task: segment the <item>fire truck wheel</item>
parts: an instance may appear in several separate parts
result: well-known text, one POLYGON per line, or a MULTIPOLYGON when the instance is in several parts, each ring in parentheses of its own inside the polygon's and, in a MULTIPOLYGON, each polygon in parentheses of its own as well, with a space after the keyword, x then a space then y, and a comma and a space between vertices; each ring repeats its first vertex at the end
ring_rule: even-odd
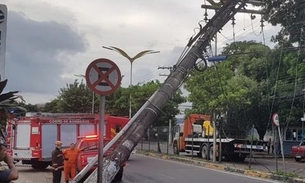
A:
POLYGON ((113 181, 118 181, 122 180, 123 174, 123 167, 121 167, 119 171, 114 178, 113 181))
POLYGON ((38 169, 43 170, 47 168, 50 164, 49 162, 33 162, 32 165, 33 170, 34 169, 38 169))

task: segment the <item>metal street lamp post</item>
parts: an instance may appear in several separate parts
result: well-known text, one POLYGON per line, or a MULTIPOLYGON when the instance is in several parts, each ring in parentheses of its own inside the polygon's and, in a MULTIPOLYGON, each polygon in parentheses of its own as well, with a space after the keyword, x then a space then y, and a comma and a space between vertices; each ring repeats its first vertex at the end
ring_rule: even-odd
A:
POLYGON ((305 98, 305 89, 302 89, 302 91, 304 94, 304 96, 303 101, 304 99, 303 104, 303 117, 301 118, 302 124, 302 134, 300 135, 302 135, 301 139, 303 142, 304 138, 303 140, 304 136, 303 138, 304 132, 304 128, 305 114, 304 110, 305 98))
MULTIPOLYGON (((160 51, 149 50, 145 50, 140 52, 133 57, 130 57, 126 52, 119 48, 118 47, 110 46, 109 47, 103 46, 104 49, 106 49, 114 51, 120 54, 124 57, 129 60, 130 64, 130 83, 129 87, 133 86, 132 85, 132 66, 134 61, 139 58, 145 55, 150 54, 159 53, 160 51)), ((131 95, 130 93, 129 100, 129 117, 130 119, 132 115, 131 102, 131 95)))

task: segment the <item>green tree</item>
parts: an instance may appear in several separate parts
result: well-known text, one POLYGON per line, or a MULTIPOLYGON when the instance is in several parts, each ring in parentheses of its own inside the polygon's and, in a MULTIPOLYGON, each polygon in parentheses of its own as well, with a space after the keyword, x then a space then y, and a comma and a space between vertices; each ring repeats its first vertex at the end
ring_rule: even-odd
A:
POLYGON ((59 95, 57 99, 57 103, 58 111, 66 113, 91 113, 91 110, 92 92, 83 81, 79 82, 77 81, 79 80, 75 80, 74 83, 70 84, 66 84, 66 87, 62 88, 60 88, 59 95))
POLYGON ((118 116, 129 116, 129 89, 127 88, 120 87, 113 93, 107 96, 106 95, 105 110, 107 114, 118 116))
POLYGON ((19 105, 23 107, 29 112, 39 112, 40 110, 37 105, 29 104, 22 103, 19 105))
MULTIPOLYGON (((227 134, 234 136, 241 135, 245 135, 253 123, 262 137, 266 130, 268 119, 262 117, 260 111, 262 106, 267 107, 265 111, 269 112, 268 103, 263 103, 263 101, 268 102, 268 100, 262 100, 269 95, 262 96, 262 93, 266 92, 267 89, 261 84, 265 83, 269 73, 268 69, 267 54, 271 50, 262 44, 253 42, 254 41, 246 42, 236 42, 226 46, 222 54, 229 55, 226 61, 210 67, 203 73, 197 72, 193 73, 188 81, 187 80, 186 89, 191 93, 189 96, 189 101, 193 102, 193 109, 188 112, 212 114, 227 114, 226 125, 225 123, 227 134)), ((265 116, 269 116, 268 112, 265 116)))
POLYGON ((296 125, 300 124, 300 119, 303 114, 304 96, 304 92, 302 91, 305 87, 304 81, 305 79, 304 71, 305 67, 305 63, 303 62, 304 54, 299 52, 295 50, 283 50, 283 48, 277 48, 270 57, 270 63, 271 61, 274 69, 270 73, 270 87, 271 85, 270 92, 271 96, 273 96, 273 100, 274 112, 278 112, 281 119, 281 124, 286 126, 287 129, 291 125, 296 125))
MULTIPOLYGON (((160 86, 162 84, 157 80, 146 83, 142 85, 134 85, 128 88, 120 88, 110 95, 106 97, 106 109, 107 113, 114 115, 125 116, 129 116, 129 96, 131 96, 132 115, 134 115, 145 103, 153 94, 160 86)), ((182 96, 182 92, 179 90, 174 96, 172 100, 167 103, 167 105, 163 108, 162 113, 156 121, 156 126, 166 126, 170 118, 175 123, 175 117, 179 112, 178 105, 184 102, 185 98, 182 96)))
POLYGON ((42 112, 58 113, 62 112, 59 108, 59 101, 56 97, 56 99, 54 99, 50 102, 47 102, 44 106, 42 110, 42 112))
POLYGON ((267 19, 272 25, 276 25, 280 24, 282 28, 281 29, 277 35, 277 36, 272 39, 276 42, 281 41, 288 41, 292 43, 298 42, 300 43, 304 43, 305 38, 304 29, 305 21, 304 23, 305 15, 305 10, 304 12, 305 5, 303 0, 265 0, 266 4, 265 8, 266 12, 265 19, 267 19))
MULTIPOLYGON (((129 107, 130 95, 131 97, 132 111, 134 115, 158 88, 159 88, 161 84, 158 80, 146 83, 142 85, 135 85, 131 87, 126 88, 120 87, 113 93, 105 97, 105 113, 116 116, 129 116, 129 107)), ((66 87, 60 89, 58 97, 50 102, 45 104, 43 112, 50 112, 81 113, 91 113, 92 101, 92 91, 82 82, 79 83, 76 79, 73 84, 66 84, 66 87)), ((175 117, 179 112, 178 105, 184 102, 185 98, 182 96, 182 92, 179 90, 174 96, 172 100, 166 105, 162 111, 162 115, 157 119, 156 124, 160 126, 167 125, 170 118, 175 123, 175 117)), ((95 103, 95 112, 99 112, 99 98, 96 98, 95 103)))

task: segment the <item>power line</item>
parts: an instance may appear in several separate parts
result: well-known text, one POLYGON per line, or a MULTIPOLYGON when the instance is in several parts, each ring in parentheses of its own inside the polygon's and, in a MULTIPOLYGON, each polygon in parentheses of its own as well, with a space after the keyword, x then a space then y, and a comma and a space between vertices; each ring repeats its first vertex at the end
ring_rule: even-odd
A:
MULTIPOLYGON (((250 30, 250 33, 248 30, 248 34, 244 35, 246 36, 240 36, 246 33, 245 32, 241 33, 242 34, 237 35, 239 33, 243 30, 248 27, 253 26, 253 24, 255 24, 259 22, 259 19, 258 21, 252 22, 245 27, 246 28, 241 29, 235 33, 236 35, 236 37, 238 37, 237 41, 238 41, 250 35, 250 34, 254 32, 250 30)), ((144 83, 146 81, 151 80, 155 77, 157 76, 156 73, 157 71, 152 72, 154 73, 148 73, 143 76, 140 76, 136 79, 138 80, 142 80, 138 83, 144 83)), ((248 14, 255 13, 262 13, 255 11, 249 10, 246 12, 240 12, 243 13, 250 13, 248 14)), ((261 4, 261 1, 251 1, 250 4, 261 4)), ((256 31, 260 29, 255 29, 256 27, 260 27, 259 26, 258 24, 257 26, 253 27, 255 32, 256 31)), ((169 75, 163 74, 159 74, 159 76, 167 76, 169 75)), ((223 42, 225 39, 221 39, 223 40, 219 40, 219 42, 223 42)), ((174 65, 176 61, 173 61, 173 63, 174 65)), ((226 38, 228 41, 229 40, 227 36, 226 38)), ((205 6, 202 6, 202 8, 205 8, 205 6)), ((223 35, 222 35, 222 36, 226 37, 223 35)))

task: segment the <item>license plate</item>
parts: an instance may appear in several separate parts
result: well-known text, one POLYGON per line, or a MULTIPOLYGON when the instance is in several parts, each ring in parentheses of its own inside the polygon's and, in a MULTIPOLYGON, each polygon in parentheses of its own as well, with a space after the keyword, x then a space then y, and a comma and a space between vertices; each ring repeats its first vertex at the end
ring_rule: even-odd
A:
POLYGON ((301 158, 301 156, 296 156, 296 158, 301 158))

